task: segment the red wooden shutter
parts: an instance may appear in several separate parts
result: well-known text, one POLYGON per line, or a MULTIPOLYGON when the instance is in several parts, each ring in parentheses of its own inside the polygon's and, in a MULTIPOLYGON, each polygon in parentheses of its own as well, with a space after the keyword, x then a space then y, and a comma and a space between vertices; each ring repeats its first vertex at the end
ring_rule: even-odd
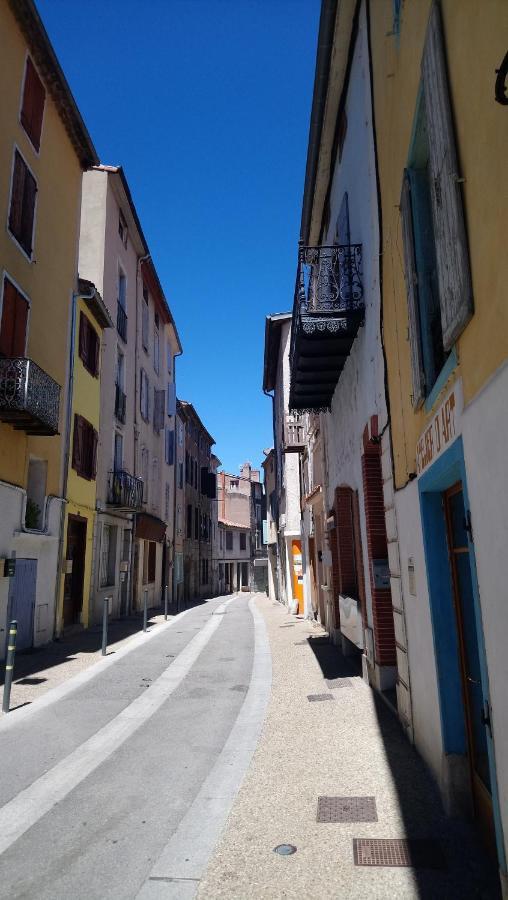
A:
POLYGON ((9 218, 9 229, 18 240, 21 234, 22 224, 23 198, 25 175, 26 167, 19 152, 16 149, 15 154, 9 218))
POLYGON ((26 167, 25 172, 21 229, 20 242, 29 256, 32 252, 32 244, 33 228, 35 209, 35 201, 37 190, 37 185, 34 178, 26 167))
POLYGON ((337 528, 338 548, 339 576, 340 594, 356 597, 357 593, 357 583, 354 551, 352 505, 352 491, 350 487, 345 486, 336 488, 335 494, 336 524, 337 528))
POLYGON ((25 352, 27 323, 28 317, 28 303, 11 282, 6 277, 4 284, 2 311, 2 317, 0 329, 0 355, 8 357, 17 357, 24 356, 25 352))
POLYGON ((26 67, 23 100, 21 115, 21 122, 31 141, 37 152, 40 147, 40 141, 45 100, 45 89, 34 67, 32 60, 28 58, 26 67))

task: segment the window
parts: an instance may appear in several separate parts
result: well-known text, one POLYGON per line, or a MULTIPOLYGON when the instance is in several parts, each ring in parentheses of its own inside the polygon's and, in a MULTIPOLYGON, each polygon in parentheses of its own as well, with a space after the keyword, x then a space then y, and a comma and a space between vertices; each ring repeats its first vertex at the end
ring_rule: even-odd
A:
POLYGON ((182 536, 182 508, 179 504, 177 507, 176 518, 176 532, 178 536, 182 536))
POLYGON ((119 349, 117 352, 116 383, 122 392, 125 388, 125 356, 119 349))
POLYGON ((160 365, 160 347, 159 324, 159 317, 157 313, 155 313, 154 318, 154 333, 153 342, 154 346, 153 355, 153 359, 154 369, 157 374, 159 373, 160 365))
POLYGON ((196 459, 193 461, 194 471, 194 480, 193 484, 196 489, 198 488, 198 463, 196 459))
POLYGON ((107 587, 115 584, 116 553, 117 533, 117 527, 104 524, 102 530, 102 534, 100 560, 99 583, 101 588, 107 587))
POLYGON ((128 233, 127 224, 124 216, 121 210, 119 210, 118 232, 121 240, 124 247, 127 247, 128 233))
POLYGON ((92 376, 97 377, 99 373, 99 365, 100 339, 95 329, 86 315, 80 311, 79 334, 79 354, 84 366, 92 376))
POLYGON ((173 360, 171 346, 169 342, 167 342, 166 347, 166 364, 168 374, 171 378, 173 369, 173 360))
POLYGON ((148 502, 149 487, 148 483, 149 463, 149 450, 144 446, 141 450, 141 468, 143 483, 143 502, 147 504, 148 502))
POLYGON ((21 357, 25 356, 29 305, 27 299, 19 292, 9 279, 5 277, 3 284, 2 311, 0 329, 0 356, 9 357, 21 357))
POLYGON ((178 485, 179 489, 183 489, 183 463, 179 461, 178 466, 178 485))
POLYGON ((179 421, 178 424, 178 444, 179 446, 183 446, 184 438, 184 430, 183 423, 179 421))
POLYGON ((37 187, 36 181, 18 150, 16 148, 14 156, 14 163, 11 193, 9 220, 9 230, 28 257, 32 257, 35 210, 37 187))
POLYGON ((169 523, 170 501, 170 486, 169 482, 166 482, 165 487, 165 521, 169 523))
POLYGON ((27 498, 25 516, 25 527, 32 529, 43 529, 43 524, 47 477, 47 460, 30 457, 28 466, 27 487, 27 498))
POLYGON ((126 309, 126 277, 123 271, 119 268, 118 281, 118 302, 121 307, 125 312, 126 309))
POLYGON ((123 467, 123 437, 121 433, 115 431, 114 442, 114 471, 121 471, 123 467))
POLYGON ((152 467, 151 476, 152 480, 151 503, 151 509, 157 512, 159 508, 160 486, 159 462, 157 457, 152 458, 152 467))
POLYGON ((150 387, 147 375, 143 368, 140 371, 140 409, 141 415, 145 421, 149 422, 150 408, 150 387))
POLYGON ((186 539, 192 539, 192 505, 188 503, 186 513, 186 539))
POLYGON ((166 429, 165 455, 166 464, 172 466, 174 463, 174 430, 170 429, 166 429))
POLYGON ((226 531, 226 550, 232 551, 233 549, 233 533, 230 531, 226 531))
POLYGON ((238 489, 239 485, 239 481, 238 480, 230 479, 229 484, 230 491, 231 490, 233 490, 238 489))
POLYGON ((186 451, 185 458, 185 480, 187 484, 190 483, 190 457, 188 451, 186 451))
POLYGON ((176 412, 176 385, 170 381, 167 385, 167 416, 174 416, 176 412))
POLYGON ((142 343, 145 350, 148 354, 149 346, 149 339, 148 335, 149 329, 149 319, 148 292, 147 288, 143 286, 142 315, 142 343))
POLYGON ((45 102, 45 90, 41 80, 30 57, 27 58, 24 81, 22 106, 20 117, 21 123, 33 146, 37 152, 39 151, 45 102))
POLYGON ((418 99, 407 169, 404 174, 400 207, 401 212, 408 308, 413 389, 413 404, 416 409, 430 393, 446 357, 473 314, 473 299, 460 179, 447 76, 439 4, 432 4, 422 62, 422 86, 418 99))
POLYGON ((154 388, 154 403, 153 424, 154 430, 158 433, 164 428, 164 414, 165 394, 164 390, 158 390, 154 388))
POLYGON ((194 510, 194 538, 195 540, 199 540, 200 533, 199 532, 199 511, 197 507, 194 510))
POLYGON ((96 472, 97 447, 98 437, 97 432, 89 422, 80 415, 75 414, 74 419, 74 425, 72 455, 72 466, 81 477, 91 480, 95 478, 96 472))
POLYGON ((246 548, 246 534, 244 533, 240 533, 240 550, 245 552, 246 548))

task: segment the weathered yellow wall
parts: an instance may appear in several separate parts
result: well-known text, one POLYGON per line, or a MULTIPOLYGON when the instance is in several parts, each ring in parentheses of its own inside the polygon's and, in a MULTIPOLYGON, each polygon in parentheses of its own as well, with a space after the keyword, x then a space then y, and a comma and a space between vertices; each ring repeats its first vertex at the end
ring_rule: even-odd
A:
POLYGON ((81 187, 81 170, 79 162, 51 97, 47 94, 44 114, 40 153, 36 153, 19 122, 21 94, 27 47, 14 18, 5 0, 0 0, 0 83, 2 87, 2 99, 0 105, 0 222, 0 276, 6 271, 31 299, 27 354, 61 385, 60 437, 29 437, 7 425, 0 424, 0 479, 25 486, 29 454, 48 460, 47 493, 60 494, 61 456, 69 323, 72 293, 75 282, 81 187), (34 261, 29 262, 9 235, 6 227, 14 144, 18 147, 37 179, 38 189, 35 226, 34 261))
MULTIPOLYGON (((94 377, 86 370, 79 355, 79 330, 80 314, 85 313, 102 341, 102 332, 101 328, 83 300, 79 299, 77 303, 74 363, 74 383, 69 466, 64 546, 64 556, 66 548, 67 522, 69 515, 76 515, 87 520, 87 526, 83 594, 82 624, 88 627, 90 616, 90 599, 92 583, 93 533, 94 532, 96 497, 96 480, 88 480, 78 475, 72 464, 72 450, 74 413, 82 415, 99 431, 100 405, 100 370, 98 377, 94 377)), ((61 579, 58 617, 60 630, 63 613, 63 601, 64 575, 61 579)))
MULTIPOLYGON (((466 179, 463 185, 466 221, 469 240, 475 314, 456 344, 459 359, 458 374, 462 375, 466 405, 508 357, 508 254, 505 247, 508 228, 508 194, 506 172, 508 137, 508 109, 494 101, 495 72, 506 52, 506 35, 508 31, 508 4, 503 0, 460 0, 442 0, 443 23, 461 176, 466 179)), ((387 360, 396 486, 400 487, 416 469, 415 454, 416 442, 430 416, 423 409, 414 414, 411 402, 412 389, 406 291, 404 282, 403 247, 399 209, 403 172, 409 150, 420 78, 421 61, 431 0, 403 3, 400 37, 391 36, 393 0, 376 0, 370 3, 374 99, 382 209, 382 256, 384 336, 387 360)))

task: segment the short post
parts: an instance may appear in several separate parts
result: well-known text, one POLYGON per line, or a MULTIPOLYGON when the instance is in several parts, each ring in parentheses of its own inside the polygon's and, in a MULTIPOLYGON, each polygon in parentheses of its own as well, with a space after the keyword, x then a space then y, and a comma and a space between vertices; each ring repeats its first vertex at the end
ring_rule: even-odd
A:
POLYGON ((14 620, 10 623, 8 636, 7 657, 6 662, 2 709, 4 713, 9 712, 10 704, 10 697, 13 678, 14 663, 15 657, 17 630, 17 621, 14 620))
POLYGON ((166 622, 168 615, 168 586, 166 583, 164 590, 164 619, 166 622))
POLYGON ((108 624, 109 602, 110 598, 108 596, 104 597, 103 614, 102 641, 102 654, 104 657, 107 653, 107 636, 108 624))
POLYGON ((148 589, 144 588, 144 596, 143 619, 143 631, 145 632, 147 631, 147 627, 148 595, 148 589))

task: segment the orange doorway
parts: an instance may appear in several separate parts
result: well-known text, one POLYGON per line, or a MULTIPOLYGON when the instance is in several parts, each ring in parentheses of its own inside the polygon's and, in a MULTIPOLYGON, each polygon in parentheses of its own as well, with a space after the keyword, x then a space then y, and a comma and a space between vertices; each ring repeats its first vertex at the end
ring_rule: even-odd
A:
POLYGON ((301 540, 292 540, 291 546, 292 552, 292 569, 293 591, 293 598, 298 600, 298 614, 304 614, 303 583, 303 569, 301 540))

